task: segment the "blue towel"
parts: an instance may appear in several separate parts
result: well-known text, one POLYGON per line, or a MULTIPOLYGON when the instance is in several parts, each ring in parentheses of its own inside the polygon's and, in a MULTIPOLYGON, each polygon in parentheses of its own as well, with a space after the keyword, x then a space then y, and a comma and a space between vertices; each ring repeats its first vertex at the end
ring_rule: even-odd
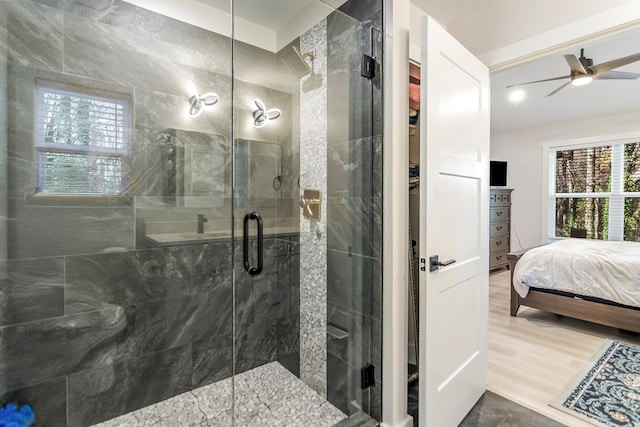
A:
POLYGON ((35 420, 35 416, 30 406, 26 405, 19 407, 13 403, 9 403, 4 408, 0 408, 0 427, 27 427, 33 424, 35 420))

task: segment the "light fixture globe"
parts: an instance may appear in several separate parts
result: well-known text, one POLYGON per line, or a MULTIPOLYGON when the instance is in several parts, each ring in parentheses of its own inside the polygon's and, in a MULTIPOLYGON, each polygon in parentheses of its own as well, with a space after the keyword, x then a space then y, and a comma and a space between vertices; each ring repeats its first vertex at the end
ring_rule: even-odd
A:
POLYGON ((592 75, 584 74, 580 74, 573 76, 571 79, 571 84, 574 86, 583 86, 588 84, 593 80, 593 76, 592 75))

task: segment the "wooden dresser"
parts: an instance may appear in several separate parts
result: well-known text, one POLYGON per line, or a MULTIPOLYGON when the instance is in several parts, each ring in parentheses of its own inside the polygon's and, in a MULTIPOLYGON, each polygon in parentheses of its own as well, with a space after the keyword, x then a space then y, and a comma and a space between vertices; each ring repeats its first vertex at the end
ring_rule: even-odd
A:
POLYGON ((489 271, 499 268, 504 267, 509 268, 509 261, 506 254, 510 251, 510 217, 511 195, 513 189, 501 188, 490 188, 490 227, 489 240, 490 244, 489 253, 489 271))

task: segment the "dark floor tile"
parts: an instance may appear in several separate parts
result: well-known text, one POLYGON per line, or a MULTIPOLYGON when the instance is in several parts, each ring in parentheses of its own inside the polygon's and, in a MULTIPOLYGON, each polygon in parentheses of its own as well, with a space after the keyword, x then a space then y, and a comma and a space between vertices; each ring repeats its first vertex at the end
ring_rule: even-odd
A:
POLYGON ((538 413, 489 391, 485 393, 461 423, 461 427, 481 426, 486 427, 506 427, 510 426, 527 427, 560 427, 564 425, 559 423, 538 413))
MULTIPOLYGON (((538 413, 489 391, 484 394, 459 425, 459 427, 560 427, 563 425, 538 413)), ((408 412, 413 418, 413 425, 418 427, 418 408, 419 404, 418 393, 418 383, 417 381, 408 385, 408 412)))

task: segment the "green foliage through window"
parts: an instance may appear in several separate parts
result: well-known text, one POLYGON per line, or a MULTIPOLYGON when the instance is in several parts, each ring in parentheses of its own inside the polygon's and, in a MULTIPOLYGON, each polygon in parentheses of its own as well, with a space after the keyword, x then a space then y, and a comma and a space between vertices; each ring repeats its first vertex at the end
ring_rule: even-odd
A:
POLYGON ((570 237, 572 229, 586 229, 588 238, 606 240, 610 239, 633 241, 640 241, 640 143, 619 143, 593 147, 553 151, 555 167, 555 183, 550 183, 555 201, 555 236, 560 237, 570 237), (610 227, 612 223, 614 231, 614 236, 610 236, 610 227))
POLYGON ((36 92, 35 146, 36 150, 36 192, 49 194, 96 195, 115 195, 128 193, 129 184, 130 130, 130 101, 124 96, 116 95, 112 97, 82 92, 65 88, 37 85, 36 92))

